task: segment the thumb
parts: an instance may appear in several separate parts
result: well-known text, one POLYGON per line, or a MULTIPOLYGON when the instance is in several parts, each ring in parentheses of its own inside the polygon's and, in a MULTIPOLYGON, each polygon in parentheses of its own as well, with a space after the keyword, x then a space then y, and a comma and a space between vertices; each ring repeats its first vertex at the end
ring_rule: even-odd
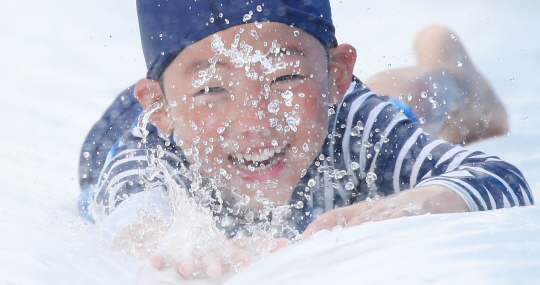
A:
POLYGON ((346 219, 341 209, 337 209, 328 212, 322 215, 310 224, 302 234, 304 238, 308 238, 317 232, 323 230, 332 230, 336 226, 340 225, 341 226, 346 226, 346 219))

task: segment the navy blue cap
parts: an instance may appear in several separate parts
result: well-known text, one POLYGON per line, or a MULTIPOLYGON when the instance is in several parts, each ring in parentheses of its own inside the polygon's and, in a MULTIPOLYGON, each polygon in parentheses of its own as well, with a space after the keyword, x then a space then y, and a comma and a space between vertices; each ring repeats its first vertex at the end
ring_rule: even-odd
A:
POLYGON ((257 22, 278 22, 292 25, 310 33, 331 48, 337 46, 329 1, 325 0, 137 0, 137 7, 142 46, 148 70, 147 78, 158 79, 166 68, 180 52, 183 48, 219 31, 241 24, 257 22))

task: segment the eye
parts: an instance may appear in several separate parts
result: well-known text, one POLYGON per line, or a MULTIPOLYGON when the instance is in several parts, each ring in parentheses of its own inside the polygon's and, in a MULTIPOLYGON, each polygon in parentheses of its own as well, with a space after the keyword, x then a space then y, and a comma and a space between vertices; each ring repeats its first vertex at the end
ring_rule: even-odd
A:
POLYGON ((272 82, 277 82, 290 81, 296 79, 298 79, 303 78, 299 75, 291 74, 287 75, 286 75, 274 78, 272 82))
POLYGON ((208 86, 203 89, 202 89, 195 94, 196 95, 203 95, 216 94, 227 91, 224 88, 220 87, 208 87, 208 86))

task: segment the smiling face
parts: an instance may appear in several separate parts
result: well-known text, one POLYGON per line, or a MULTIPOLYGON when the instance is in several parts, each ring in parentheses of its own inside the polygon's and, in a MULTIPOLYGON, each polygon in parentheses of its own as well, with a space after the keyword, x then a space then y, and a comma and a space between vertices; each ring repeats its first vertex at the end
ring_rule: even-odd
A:
POLYGON ((304 31, 279 23, 259 24, 245 24, 224 30, 186 47, 165 70, 162 77, 162 85, 166 100, 167 115, 162 115, 157 126, 164 132, 174 132, 190 163, 200 163, 199 172, 206 177, 223 179, 242 193, 250 197, 250 207, 263 208, 256 198, 258 191, 277 205, 287 204, 304 171, 310 166, 320 150, 328 133, 328 104, 331 92, 336 86, 332 86, 327 52, 317 39, 304 31), (167 130, 165 122, 170 123, 167 130))

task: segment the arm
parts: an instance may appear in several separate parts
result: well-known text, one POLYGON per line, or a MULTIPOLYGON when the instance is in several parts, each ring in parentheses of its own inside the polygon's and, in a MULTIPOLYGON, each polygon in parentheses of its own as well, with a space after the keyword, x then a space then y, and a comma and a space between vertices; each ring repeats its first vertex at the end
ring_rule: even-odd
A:
POLYGON ((382 198, 370 199, 345 207, 336 209, 325 213, 307 227, 303 234, 303 238, 308 238, 316 232, 324 229, 331 230, 336 226, 348 227, 357 225, 367 222, 372 222, 408 216, 428 214, 464 212, 468 212, 469 208, 462 198, 454 191, 444 186, 436 185, 417 187, 405 191, 382 198))
POLYGON ((516 168, 494 156, 486 155, 480 152, 466 151, 460 146, 448 143, 424 132, 418 124, 411 121, 388 103, 381 100, 373 94, 348 95, 337 119, 337 125, 346 125, 341 134, 342 139, 335 141, 342 146, 344 164, 355 183, 357 194, 350 211, 343 208, 327 212, 307 229, 312 231, 318 228, 332 228, 322 220, 332 221, 331 216, 354 213, 366 217, 378 211, 370 220, 377 220, 413 214, 484 210, 522 205, 529 205, 534 202, 529 188, 522 175, 516 168), (387 197, 373 203, 375 209, 363 202, 369 194, 372 198, 378 195, 387 197), (421 207, 414 211, 403 211, 397 206, 407 202, 421 207), (395 212, 390 214, 380 208, 385 204, 395 212), (439 207, 422 208, 433 203, 439 207), (403 191, 413 187, 414 193, 403 191), (441 196, 440 189, 445 189, 445 194, 441 196), (353 163, 358 167, 352 168, 353 163))
MULTIPOLYGON (((256 249, 263 246, 274 251, 287 245, 288 240, 282 239, 263 241, 246 238, 233 242, 227 240, 224 234, 217 232, 214 240, 215 246, 205 246, 209 239, 198 238, 196 233, 189 239, 187 244, 183 247, 182 239, 174 235, 185 230, 192 232, 193 228, 175 229, 169 236, 170 228, 175 226, 171 221, 171 207, 169 203, 169 188, 164 175, 158 171, 154 177, 148 169, 149 165, 147 154, 156 148, 156 143, 160 142, 164 151, 162 159, 166 164, 173 179, 181 188, 188 189, 189 185, 176 173, 185 166, 177 148, 165 146, 164 141, 155 138, 153 131, 149 134, 147 146, 139 145, 140 139, 135 132, 126 135, 113 147, 100 176, 100 182, 95 189, 91 210, 92 215, 102 230, 108 245, 113 249, 139 258, 148 259, 151 265, 159 269, 172 267, 185 277, 217 277, 222 273, 238 267, 246 266, 259 258, 260 254, 256 249), (176 246, 187 252, 176 252, 176 246), (174 251, 170 246, 175 243, 174 251)), ((210 223, 214 223, 212 218, 210 223)))

